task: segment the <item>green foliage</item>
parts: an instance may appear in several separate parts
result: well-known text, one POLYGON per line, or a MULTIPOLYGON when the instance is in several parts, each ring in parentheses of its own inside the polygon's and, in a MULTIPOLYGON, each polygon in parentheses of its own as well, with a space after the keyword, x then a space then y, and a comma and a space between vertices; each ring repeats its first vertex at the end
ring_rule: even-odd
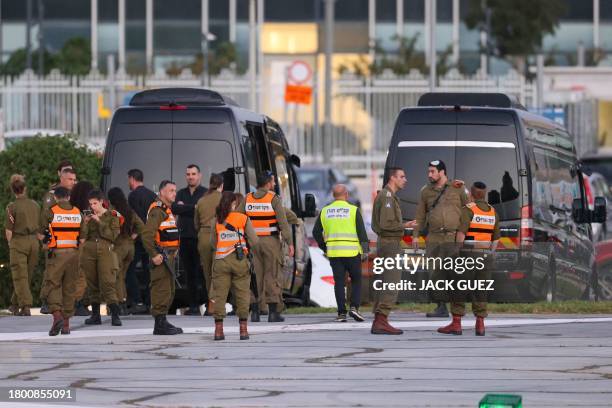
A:
MULTIPOLYGON (((27 53, 25 48, 21 48, 12 53, 6 63, 0 65, 0 74, 14 76, 20 75, 26 68, 27 53)), ((45 50, 43 58, 44 69, 44 73, 47 74, 55 67, 55 57, 45 50)), ((32 51, 32 68, 34 72, 38 72, 38 58, 39 50, 32 51)))
MULTIPOLYGON (((56 68, 60 70, 62 74, 71 75, 84 75, 89 72, 91 60, 91 53, 89 41, 81 37, 77 37, 69 39, 65 42, 61 50, 56 54, 51 54, 45 50, 44 53, 44 74, 48 74, 51 70, 56 68)), ((26 63, 27 53, 24 47, 13 52, 6 63, 0 66, 0 74, 14 76, 20 75, 26 68, 26 63)), ((32 51, 32 68, 37 74, 38 70, 38 56, 39 50, 32 51)))
MULTIPOLYGON (((58 137, 35 137, 16 143, 0 153, 0 216, 0 225, 4 227, 6 214, 4 210, 9 202, 15 199, 10 192, 9 181, 11 175, 16 173, 25 175, 29 197, 39 202, 52 184, 57 181, 57 174, 56 167, 58 162, 64 159, 68 159, 72 162, 77 173, 78 180, 89 180, 95 185, 99 185, 100 179, 101 158, 97 154, 78 144, 75 137, 58 137)), ((8 265, 9 261, 8 246, 3 233, 0 242, 0 265, 4 265, 0 270, 0 306, 7 306, 12 292, 12 282, 8 265)), ((43 264, 41 257, 41 262, 34 276, 32 287, 34 299, 37 303, 43 264)))
MULTIPOLYGON (((375 47, 376 60, 371 63, 362 55, 357 62, 349 65, 341 65, 338 73, 351 72, 360 77, 365 77, 371 75, 381 75, 385 70, 389 70, 397 75, 408 75, 411 70, 415 69, 424 74, 428 74, 428 67, 425 61, 425 54, 416 50, 416 43, 418 39, 418 34, 411 37, 400 37, 396 35, 390 38, 398 43, 398 48, 396 53, 390 54, 377 43, 375 47)), ((436 71, 439 76, 446 74, 452 66, 450 62, 450 56, 452 53, 452 47, 450 46, 446 50, 438 54, 437 59, 436 71)))
POLYGON ((80 37, 76 37, 70 39, 65 42, 56 59, 56 66, 63 74, 70 75, 85 75, 90 71, 91 55, 90 42, 84 38, 80 37))
POLYGON ((490 54, 503 58, 512 57, 518 57, 519 61, 524 61, 527 56, 532 55, 540 50, 544 36, 548 34, 554 34, 560 19, 566 12, 565 0, 513 0, 510 6, 508 1, 500 0, 470 0, 468 12, 465 21, 468 28, 473 29, 486 28, 486 8, 490 9, 490 29, 489 50, 490 54))
MULTIPOLYGON (((229 42, 221 42, 215 49, 211 49, 208 58, 208 63, 209 75, 217 75, 224 69, 232 69, 239 73, 245 73, 244 67, 240 66, 238 58, 238 54, 235 45, 229 42)), ((201 75, 203 71, 203 54, 199 53, 193 62, 186 64, 179 64, 174 62, 169 65, 166 70, 167 74, 173 76, 179 75, 183 69, 190 69, 194 75, 201 75)))

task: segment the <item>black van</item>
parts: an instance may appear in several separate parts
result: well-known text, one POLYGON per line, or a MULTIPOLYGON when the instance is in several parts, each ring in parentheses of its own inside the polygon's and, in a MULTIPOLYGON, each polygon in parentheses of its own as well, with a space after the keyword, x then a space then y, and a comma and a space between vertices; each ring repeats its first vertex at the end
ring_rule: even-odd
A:
MULTIPOLYGON (((449 178, 463 179, 468 187, 473 181, 483 181, 488 187, 488 202, 493 205, 501 220, 501 238, 494 269, 495 290, 490 297, 491 301, 526 301, 589 298, 594 294, 597 280, 590 222, 605 220, 605 200, 597 198, 594 210, 588 210, 583 177, 571 137, 562 126, 541 116, 530 113, 503 94, 432 93, 421 96, 417 107, 402 109, 397 119, 385 167, 402 167, 406 172, 409 183, 399 194, 404 219, 413 219, 421 187, 427 183, 427 163, 437 158, 446 162, 449 178)), ((412 231, 407 231, 405 239, 410 243, 412 231)))
MULTIPOLYGON (((121 107, 114 113, 107 139, 103 163, 102 188, 106 191, 112 187, 120 187, 127 193, 127 172, 134 167, 144 171, 146 186, 157 193, 160 180, 168 179, 175 180, 178 189, 185 186, 184 173, 186 166, 193 162, 201 167, 203 184, 207 183, 211 173, 224 173, 224 189, 244 194, 256 190, 256 175, 264 171, 271 170, 277 175, 277 193, 281 196, 284 206, 291 209, 301 218, 315 215, 314 197, 308 194, 302 205, 295 168, 300 166, 300 158, 290 153, 286 139, 279 125, 268 117, 242 108, 229 98, 210 90, 182 88, 167 88, 142 91, 132 97, 129 106, 121 107)), ((293 232, 296 245, 295 258, 285 263, 283 290, 287 301, 300 304, 309 302, 309 288, 311 276, 311 265, 304 227, 298 228, 294 225, 293 232)), ((188 306, 186 290, 177 290, 174 307, 188 306)), ((183 273, 180 278, 185 289, 185 277, 183 273)), ((204 301, 203 291, 200 300, 204 301)))

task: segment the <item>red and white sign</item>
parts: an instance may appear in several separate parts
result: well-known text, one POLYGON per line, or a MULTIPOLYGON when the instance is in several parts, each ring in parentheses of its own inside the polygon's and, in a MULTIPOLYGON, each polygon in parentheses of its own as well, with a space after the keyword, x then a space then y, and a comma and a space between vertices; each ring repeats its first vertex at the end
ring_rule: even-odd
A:
POLYGON ((312 70, 309 64, 303 61, 295 61, 288 67, 288 79, 290 83, 297 85, 303 85, 311 79, 312 75, 312 70))
POLYGON ((285 101, 289 103, 303 104, 307 105, 311 103, 312 91, 312 87, 307 84, 312 77, 312 70, 309 64, 303 61, 295 61, 287 68, 287 83, 285 89, 285 101))

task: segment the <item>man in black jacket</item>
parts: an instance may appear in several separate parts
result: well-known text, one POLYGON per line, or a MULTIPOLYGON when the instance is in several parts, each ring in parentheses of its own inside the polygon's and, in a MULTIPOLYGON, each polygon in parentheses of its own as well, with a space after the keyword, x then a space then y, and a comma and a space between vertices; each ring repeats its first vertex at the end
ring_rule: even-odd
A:
MULTIPOLYGON (((145 250, 139 237, 135 242, 135 255, 126 273, 127 304, 132 314, 147 314, 150 303, 149 281, 150 279, 149 268, 149 258, 145 250), (142 280, 140 283, 136 272, 136 263, 141 262, 143 271, 142 280), (141 282, 147 289, 144 300, 140 292, 140 286, 141 282)), ((133 169, 128 172, 128 184, 131 191, 128 196, 128 202, 130 206, 145 224, 147 219, 147 213, 151 204, 156 198, 156 194, 148 188, 144 186, 144 177, 143 172, 139 169, 133 169)))
POLYGON ((201 185, 201 179, 202 177, 199 166, 195 164, 189 164, 186 169, 186 178, 187 186, 177 192, 176 199, 171 208, 173 214, 178 216, 178 224, 180 239, 179 255, 187 276, 187 284, 189 292, 189 300, 190 304, 186 315, 200 315, 198 289, 198 285, 204 273, 200 271, 200 262, 198 249, 197 236, 194 224, 194 209, 199 199, 203 196, 207 189, 201 185))

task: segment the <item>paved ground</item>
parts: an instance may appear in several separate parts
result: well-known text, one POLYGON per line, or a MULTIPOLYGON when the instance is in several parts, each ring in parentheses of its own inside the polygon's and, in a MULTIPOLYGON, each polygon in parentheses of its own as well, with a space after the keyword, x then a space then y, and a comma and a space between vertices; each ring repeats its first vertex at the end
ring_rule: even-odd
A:
MULTIPOLYGON (((446 337, 432 332, 440 324, 413 314, 396 314, 392 319, 407 332, 402 336, 370 336, 368 323, 333 323, 331 315, 288 316, 286 324, 251 324, 252 340, 238 341, 235 318, 227 320, 226 342, 212 341, 213 322, 211 318, 171 317, 172 321, 183 326, 187 334, 169 337, 152 336, 150 317, 126 317, 122 328, 112 328, 108 322, 97 328, 82 327, 83 318, 75 318, 76 328, 70 336, 47 337, 49 316, 26 318, 0 317, 0 387, 75 387, 78 401, 65 406, 191 406, 214 407, 237 406, 317 407, 363 406, 475 407, 482 396, 489 392, 522 394, 525 407, 553 407, 566 406, 599 407, 612 405, 612 316, 559 316, 549 317, 515 316, 490 319, 486 338, 475 337, 470 318, 463 336, 446 337)), ((30 403, 3 406, 35 406, 30 403)))

